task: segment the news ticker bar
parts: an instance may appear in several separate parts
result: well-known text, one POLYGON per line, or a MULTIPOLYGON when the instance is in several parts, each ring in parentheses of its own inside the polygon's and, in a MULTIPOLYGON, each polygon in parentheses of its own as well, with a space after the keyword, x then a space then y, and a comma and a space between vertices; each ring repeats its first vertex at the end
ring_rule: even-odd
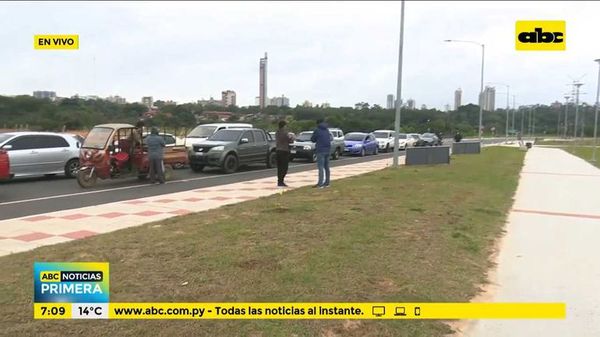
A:
POLYGON ((566 319, 566 303, 560 303, 34 303, 34 319, 212 319, 355 319, 512 319, 566 319))

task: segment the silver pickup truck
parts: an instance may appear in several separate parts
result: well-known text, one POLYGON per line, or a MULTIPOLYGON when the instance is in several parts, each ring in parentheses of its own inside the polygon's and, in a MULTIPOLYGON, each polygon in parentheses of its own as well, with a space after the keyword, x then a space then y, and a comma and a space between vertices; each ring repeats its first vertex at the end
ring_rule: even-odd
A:
MULTIPOLYGON (((290 160, 294 160, 296 158, 302 158, 307 159, 311 162, 316 161, 315 144, 311 141, 311 137, 314 131, 304 131, 299 133, 295 141, 290 147, 290 160)), ((344 134, 342 130, 337 128, 329 128, 329 130, 332 135, 333 139, 331 143, 331 158, 334 160, 338 159, 342 155, 344 148, 344 134)))

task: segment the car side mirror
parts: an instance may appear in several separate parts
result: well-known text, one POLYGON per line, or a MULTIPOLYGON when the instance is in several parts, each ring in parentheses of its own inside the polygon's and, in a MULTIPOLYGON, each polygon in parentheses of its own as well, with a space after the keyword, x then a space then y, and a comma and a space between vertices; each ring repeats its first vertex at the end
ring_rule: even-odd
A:
POLYGON ((7 150, 12 150, 13 148, 13 146, 9 144, 8 145, 4 145, 2 148, 2 149, 7 150))
POLYGON ((245 144, 249 143, 249 139, 247 138, 243 138, 240 140, 240 144, 245 144))

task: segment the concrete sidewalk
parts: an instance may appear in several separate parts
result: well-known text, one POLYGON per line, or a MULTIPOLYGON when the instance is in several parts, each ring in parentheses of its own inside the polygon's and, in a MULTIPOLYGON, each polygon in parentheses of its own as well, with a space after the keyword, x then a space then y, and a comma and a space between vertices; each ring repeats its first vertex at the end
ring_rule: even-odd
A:
MULTIPOLYGON (((0 256, 29 250, 42 246, 74 240, 168 218, 189 213, 203 211, 229 204, 236 203, 282 192, 284 190, 276 187, 276 176, 261 179, 167 194, 163 195, 66 210, 0 221, 0 256)), ((336 180, 385 168, 392 164, 392 158, 383 159, 331 168, 331 180, 336 180)), ((286 183, 294 188, 317 184, 317 169, 290 174, 286 178, 286 183)), ((400 164, 404 164, 404 157, 400 157, 400 164)))
POLYGON ((502 240, 497 261, 498 267, 491 279, 490 292, 475 301, 498 302, 564 302, 567 306, 567 320, 484 320, 471 322, 462 335, 470 337, 517 337, 521 336, 558 337, 600 337, 600 170, 583 160, 560 149, 534 148, 527 153, 513 207, 508 218, 507 233, 502 240))

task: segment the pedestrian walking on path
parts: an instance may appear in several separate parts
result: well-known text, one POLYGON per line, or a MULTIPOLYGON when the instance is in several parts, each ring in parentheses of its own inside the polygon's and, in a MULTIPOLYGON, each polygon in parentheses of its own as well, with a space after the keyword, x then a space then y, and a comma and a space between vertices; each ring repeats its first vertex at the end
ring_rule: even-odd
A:
POLYGON ((330 172, 329 161, 331 145, 333 138, 326 123, 320 118, 317 122, 317 128, 313 132, 311 139, 312 142, 316 143, 315 150, 317 157, 318 179, 318 183, 314 187, 320 188, 329 187, 330 183, 330 172))
POLYGON ((288 187, 284 181, 285 177, 287 174, 289 165, 290 145, 293 141, 286 127, 287 122, 283 121, 279 121, 279 128, 275 135, 276 141, 276 156, 277 160, 278 182, 278 187, 288 187))
POLYGON ((163 137, 159 136, 159 132, 158 129, 153 127, 151 130, 151 134, 146 138, 146 143, 148 147, 149 169, 150 183, 152 184, 156 183, 156 178, 160 184, 164 184, 165 180, 164 171, 163 156, 164 152, 165 144, 163 137))

